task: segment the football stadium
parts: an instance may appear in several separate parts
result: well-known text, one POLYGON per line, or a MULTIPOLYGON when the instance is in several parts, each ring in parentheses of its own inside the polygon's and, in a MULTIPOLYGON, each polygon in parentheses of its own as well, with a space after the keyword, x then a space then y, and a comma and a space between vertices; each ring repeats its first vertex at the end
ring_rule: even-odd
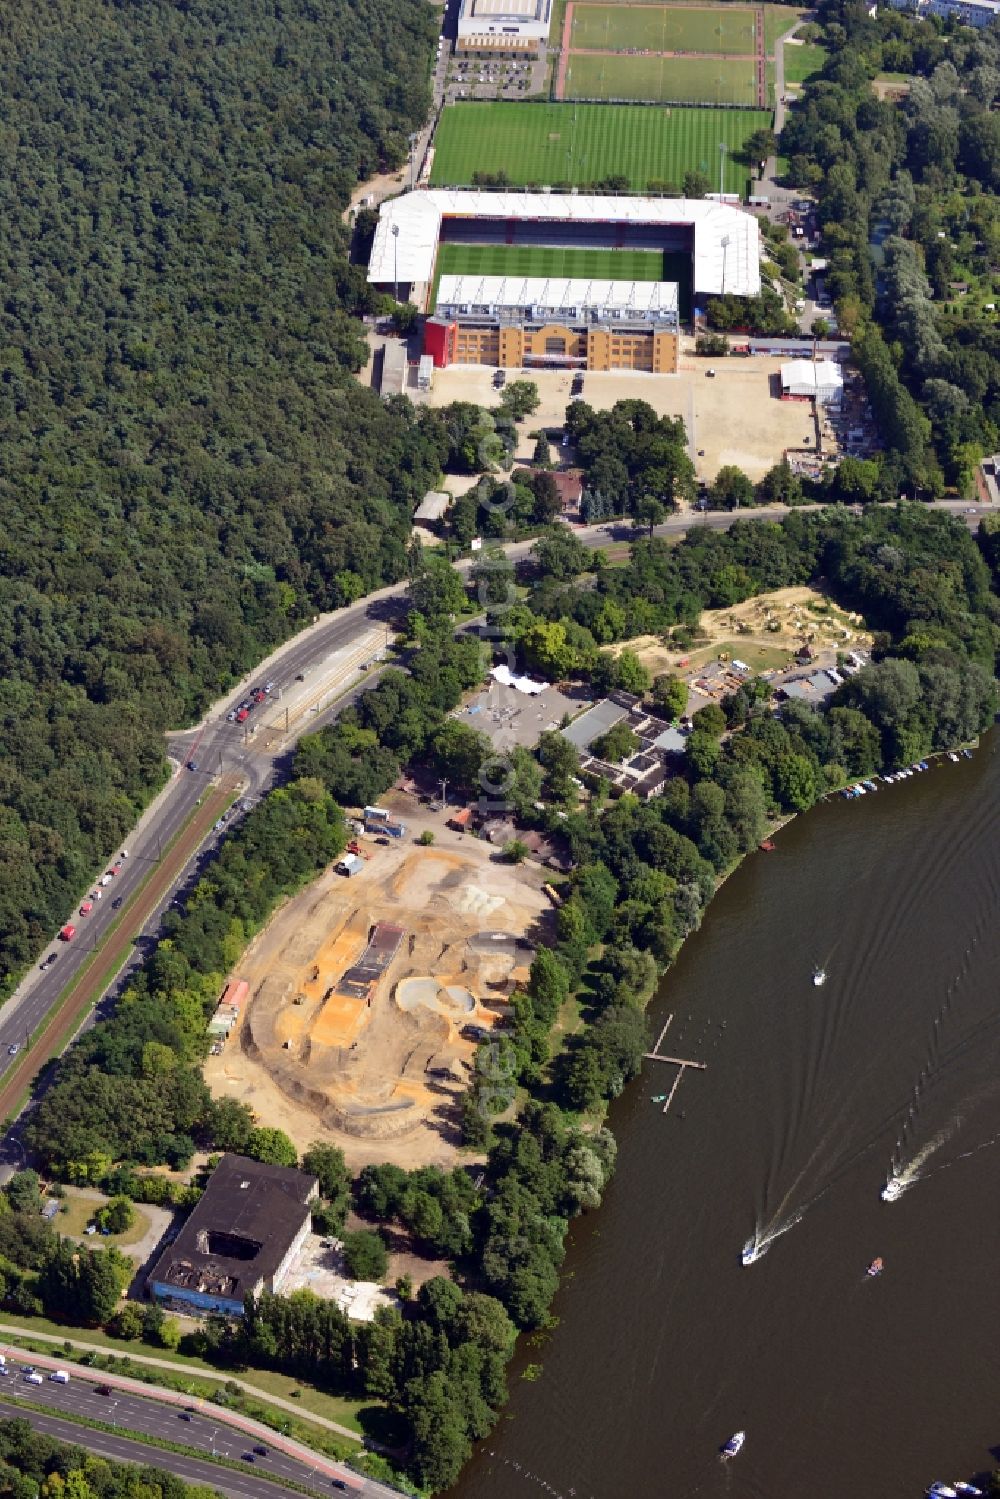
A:
POLYGON ((682 319, 696 318, 705 298, 726 294, 755 297, 760 292, 760 244, 757 220, 737 206, 722 201, 536 193, 417 190, 383 203, 369 261, 368 282, 411 300, 425 315, 424 350, 439 368, 458 363, 508 368, 558 368, 676 373, 682 319))

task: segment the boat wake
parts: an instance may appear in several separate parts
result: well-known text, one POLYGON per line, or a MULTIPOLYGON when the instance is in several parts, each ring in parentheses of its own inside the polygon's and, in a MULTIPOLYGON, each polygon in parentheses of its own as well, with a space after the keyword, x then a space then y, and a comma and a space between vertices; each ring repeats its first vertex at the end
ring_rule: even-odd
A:
POLYGON ((922 1174, 922 1168, 930 1158, 952 1135, 960 1122, 956 1118, 920 1150, 907 1165, 893 1165, 881 1194, 882 1200, 888 1202, 896 1201, 907 1190, 919 1180, 922 1174))
POLYGON ((777 1224, 773 1223, 759 1228, 755 1232, 745 1243, 741 1252, 741 1264, 746 1267, 761 1259, 775 1241, 800 1223, 805 1214, 806 1209, 804 1208, 785 1221, 777 1224))

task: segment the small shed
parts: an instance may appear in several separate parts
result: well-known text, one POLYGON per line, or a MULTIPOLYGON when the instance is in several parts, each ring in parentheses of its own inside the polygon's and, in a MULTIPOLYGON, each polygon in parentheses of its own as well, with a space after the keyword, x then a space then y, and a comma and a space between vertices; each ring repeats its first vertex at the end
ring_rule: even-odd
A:
POLYGON ((467 807, 458 811, 448 819, 448 826, 454 830, 463 832, 467 830, 472 822, 473 814, 473 808, 467 807))
POLYGON ((349 878, 354 876, 362 871, 364 867, 364 860, 356 854, 348 853, 335 866, 337 872, 349 878))
POLYGON ((419 523, 437 522, 443 519, 452 501, 452 496, 444 491, 428 491, 414 513, 413 520, 419 523))

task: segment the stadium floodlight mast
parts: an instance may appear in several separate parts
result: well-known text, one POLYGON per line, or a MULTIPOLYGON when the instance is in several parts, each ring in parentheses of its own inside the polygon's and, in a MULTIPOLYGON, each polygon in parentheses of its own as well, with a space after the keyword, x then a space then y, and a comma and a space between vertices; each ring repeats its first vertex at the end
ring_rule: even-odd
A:
POLYGON ((720 149, 720 170, 719 189, 720 197, 724 196, 724 174, 726 154, 726 146, 725 142, 720 142, 719 151, 720 149))
POLYGON ((399 224, 393 224, 392 229, 394 257, 394 298, 397 304, 399 300, 398 291, 398 240, 400 229, 399 224))

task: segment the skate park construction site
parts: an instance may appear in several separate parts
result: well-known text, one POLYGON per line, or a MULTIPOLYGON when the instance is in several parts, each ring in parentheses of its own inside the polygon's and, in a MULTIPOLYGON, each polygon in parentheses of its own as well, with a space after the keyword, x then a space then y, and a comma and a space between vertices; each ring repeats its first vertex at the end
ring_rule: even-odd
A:
POLYGON ((469 1084, 478 1046, 504 1021, 513 989, 526 983, 535 946, 546 941, 552 914, 540 869, 503 863, 489 844, 455 838, 453 847, 365 846, 363 868, 349 879, 332 867, 283 907, 245 953, 233 975, 249 985, 239 1022, 206 1062, 206 1080, 214 1095, 246 1100, 260 1123, 284 1128, 301 1150, 318 1138, 341 1144, 349 1163, 391 1159, 408 1166, 449 1161, 459 1144, 456 1101, 469 1084))

